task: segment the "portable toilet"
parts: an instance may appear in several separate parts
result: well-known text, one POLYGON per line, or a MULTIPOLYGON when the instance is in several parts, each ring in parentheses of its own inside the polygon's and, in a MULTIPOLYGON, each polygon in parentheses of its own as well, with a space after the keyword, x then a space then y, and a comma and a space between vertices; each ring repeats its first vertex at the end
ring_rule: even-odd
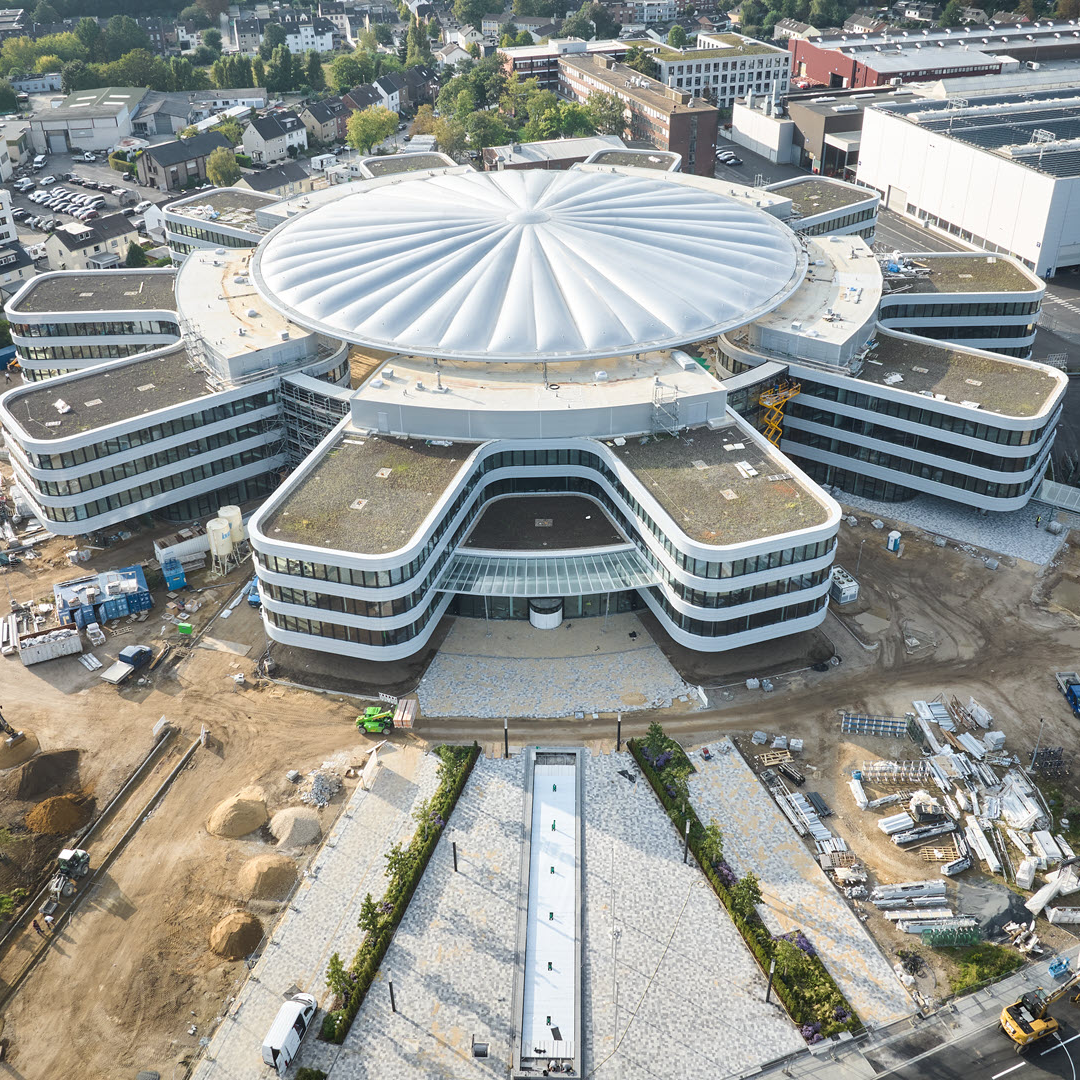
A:
POLYGON ((892 530, 888 535, 887 540, 887 550, 894 552, 899 552, 900 544, 902 533, 896 530, 892 530))
POLYGON ((161 565, 164 578, 167 589, 171 591, 186 586, 186 576, 182 565, 178 559, 167 559, 161 565))

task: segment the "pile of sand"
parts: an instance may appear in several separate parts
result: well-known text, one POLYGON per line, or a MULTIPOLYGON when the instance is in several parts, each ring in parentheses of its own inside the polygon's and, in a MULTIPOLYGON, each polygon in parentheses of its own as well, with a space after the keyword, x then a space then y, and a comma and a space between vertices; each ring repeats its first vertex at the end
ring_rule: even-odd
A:
POLYGON ((262 940, 263 930, 260 920, 248 912, 233 912, 222 919, 211 929, 209 941, 210 949, 217 955, 230 959, 241 959, 251 954, 262 940))
POLYGON ((259 900, 279 900, 285 898, 296 881, 296 868, 293 860, 283 854, 264 854, 250 859, 242 866, 238 876, 239 895, 246 899, 259 900))
POLYGON ((62 787, 73 778, 79 765, 80 751, 76 749, 43 752, 27 761, 12 773, 5 787, 15 799, 34 799, 52 789, 62 787))
POLYGON ((290 807, 277 812, 270 823, 270 831, 278 841, 278 848, 302 847, 315 842, 321 838, 321 829, 317 813, 312 809, 305 807, 290 807))
POLYGON ((69 794, 45 799, 26 816, 26 825, 31 831, 41 834, 65 834, 73 832, 87 822, 91 814, 91 800, 82 794, 69 794))
POLYGON ((257 787, 247 787, 217 805, 208 818, 207 829, 212 834, 229 838, 240 838, 262 827, 268 820, 264 791, 257 787))

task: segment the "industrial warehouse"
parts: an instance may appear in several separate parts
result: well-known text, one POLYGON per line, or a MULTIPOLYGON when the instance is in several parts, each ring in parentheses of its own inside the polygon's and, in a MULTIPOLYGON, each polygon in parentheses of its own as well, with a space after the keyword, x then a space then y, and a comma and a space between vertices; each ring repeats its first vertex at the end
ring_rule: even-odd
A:
MULTIPOLYGON (((585 163, 565 172, 480 173, 452 165, 276 201, 222 190, 202 208, 170 207, 189 249, 175 280, 175 307, 156 295, 145 302, 160 321, 175 310, 181 341, 7 392, 0 413, 21 496, 54 533, 78 536, 152 512, 178 521, 213 515, 222 504, 247 504, 267 636, 285 644, 368 659, 397 659, 421 651, 444 614, 529 620, 537 627, 647 607, 670 638, 695 651, 720 652, 808 629, 825 619, 840 509, 829 490, 898 501, 926 492, 991 512, 1023 507, 1042 478, 1067 380, 1060 371, 1025 361, 1043 285, 1010 257, 979 254, 891 259, 883 270, 861 234, 873 233, 865 189, 818 179, 816 191, 744 188, 711 178, 585 163)), ((74 306, 60 291, 33 302, 39 278, 13 299, 19 339, 46 350, 71 333, 74 306)))

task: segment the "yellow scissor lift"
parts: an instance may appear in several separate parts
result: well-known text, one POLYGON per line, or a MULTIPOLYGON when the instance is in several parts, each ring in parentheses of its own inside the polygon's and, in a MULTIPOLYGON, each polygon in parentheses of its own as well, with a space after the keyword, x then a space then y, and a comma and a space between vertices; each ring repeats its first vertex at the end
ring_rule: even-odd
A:
POLYGON ((765 409, 763 434, 774 446, 778 446, 782 435, 783 410, 786 403, 801 392, 801 383, 783 380, 761 393, 759 397, 759 404, 765 409))

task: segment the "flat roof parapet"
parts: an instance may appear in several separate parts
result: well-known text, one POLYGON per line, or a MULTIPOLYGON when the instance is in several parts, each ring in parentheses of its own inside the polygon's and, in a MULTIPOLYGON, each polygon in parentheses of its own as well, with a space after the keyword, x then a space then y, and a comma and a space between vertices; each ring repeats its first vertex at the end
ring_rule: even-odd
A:
POLYGON ((877 192, 868 188, 861 188, 836 180, 815 177, 790 181, 785 181, 770 185, 767 189, 790 199, 796 212, 803 217, 810 217, 877 198, 877 192))
POLYGON ((133 270, 113 269, 97 271, 63 271, 30 279, 25 288, 7 306, 8 318, 23 313, 78 313, 90 318, 99 311, 115 311, 176 310, 174 290, 175 270, 170 268, 133 270))
POLYGON ((61 376, 18 389, 6 396, 5 409, 31 438, 53 440, 62 439, 177 405, 210 394, 205 375, 193 363, 185 349, 175 349, 171 352, 134 361, 117 361, 101 364, 71 377, 61 376), (63 413, 54 404, 62 400, 71 410, 63 413))
POLYGON ((979 252, 953 253, 924 253, 902 254, 899 263, 890 257, 883 260, 886 295, 890 292, 927 293, 963 293, 1044 292, 1045 284, 1010 257, 979 252), (890 266, 897 266, 899 270, 891 270, 890 266))
POLYGON ((380 554, 404 547, 418 530, 475 449, 475 444, 442 444, 367 434, 347 429, 307 472, 263 524, 262 532, 272 540, 370 555, 380 554))
POLYGON ((677 524, 692 539, 711 546, 728 546, 766 539, 771 536, 823 526, 829 521, 830 509, 817 495, 815 489, 792 471, 793 465, 756 433, 733 420, 724 427, 687 429, 676 436, 656 435, 643 439, 628 439, 624 446, 609 445, 611 452, 631 470, 677 524))
POLYGON ((1038 364, 1012 360, 978 351, 938 344, 922 339, 890 333, 879 328, 876 343, 858 377, 864 381, 1006 416, 1033 417, 1041 414, 1067 381, 1063 372, 1038 364))

